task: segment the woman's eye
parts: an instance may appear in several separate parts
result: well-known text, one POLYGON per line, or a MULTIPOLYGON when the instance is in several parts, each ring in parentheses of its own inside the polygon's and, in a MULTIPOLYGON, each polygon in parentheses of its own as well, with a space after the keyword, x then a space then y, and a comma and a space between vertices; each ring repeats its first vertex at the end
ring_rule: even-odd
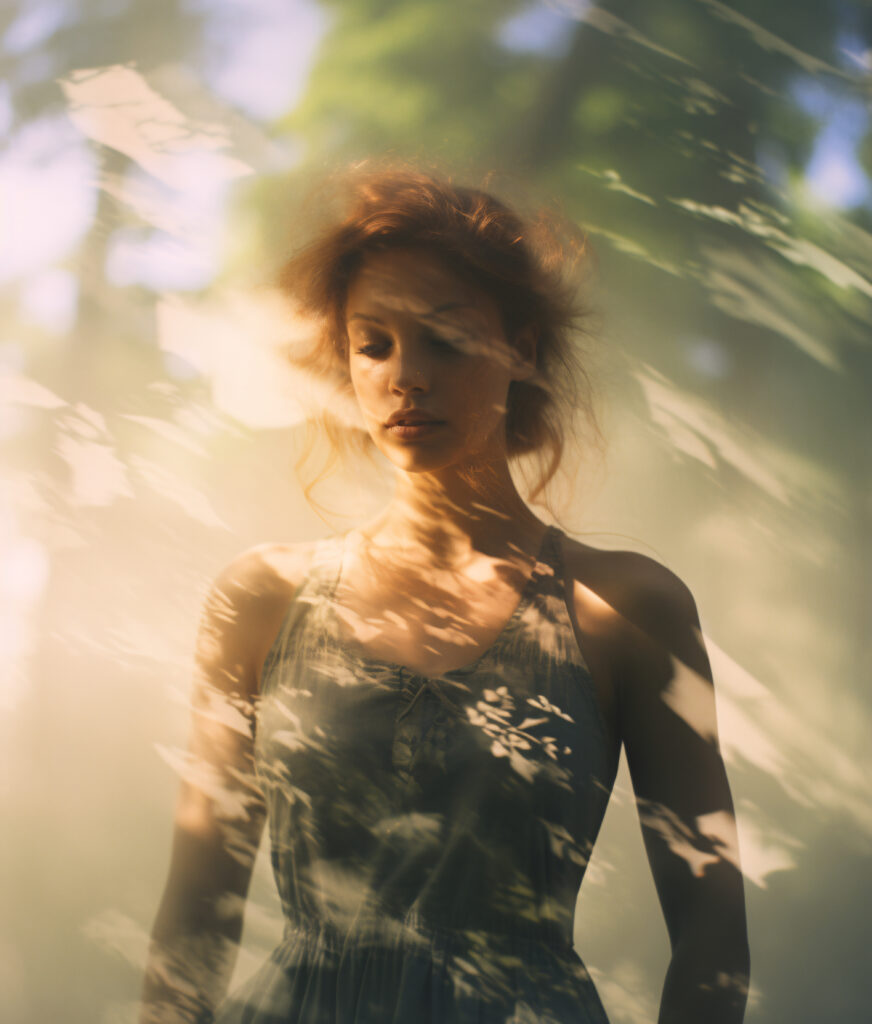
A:
POLYGON ((377 357, 386 353, 388 347, 388 343, 385 339, 375 338, 361 338, 355 345, 355 352, 370 357, 377 357))
POLYGON ((427 337, 428 342, 437 349, 449 353, 457 353, 460 351, 455 344, 447 338, 439 334, 431 333, 427 337))

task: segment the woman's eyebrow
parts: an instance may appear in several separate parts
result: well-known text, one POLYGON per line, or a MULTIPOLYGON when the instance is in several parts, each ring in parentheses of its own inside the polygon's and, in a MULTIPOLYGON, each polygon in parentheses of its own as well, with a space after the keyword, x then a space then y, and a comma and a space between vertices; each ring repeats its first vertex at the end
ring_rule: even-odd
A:
MULTIPOLYGON (((432 309, 427 313, 423 315, 423 319, 428 319, 458 308, 466 308, 469 304, 458 301, 443 304, 432 309)), ((347 318, 348 322, 355 320, 362 320, 374 323, 383 326, 384 322, 376 316, 360 313, 353 313, 347 318)))
MULTIPOLYGON (((445 313, 460 309, 468 309, 472 308, 469 303, 459 301, 455 302, 449 302, 434 308, 426 314, 422 314, 420 318, 423 322, 434 321, 440 321, 445 313)), ((452 323, 449 318, 448 323, 452 323)))
POLYGON ((348 318, 348 322, 357 319, 372 322, 383 326, 383 321, 378 318, 377 317, 360 313, 353 313, 348 318))

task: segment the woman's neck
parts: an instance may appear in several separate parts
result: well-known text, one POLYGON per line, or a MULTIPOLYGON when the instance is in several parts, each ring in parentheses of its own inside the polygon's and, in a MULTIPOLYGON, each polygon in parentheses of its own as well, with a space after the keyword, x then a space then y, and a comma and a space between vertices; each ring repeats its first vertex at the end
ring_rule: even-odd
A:
POLYGON ((498 461, 475 472, 431 474, 400 473, 394 499, 374 524, 364 532, 379 546, 388 546, 398 551, 423 552, 433 568, 458 569, 478 555, 500 558, 534 554, 544 526, 519 495, 505 461, 498 461))

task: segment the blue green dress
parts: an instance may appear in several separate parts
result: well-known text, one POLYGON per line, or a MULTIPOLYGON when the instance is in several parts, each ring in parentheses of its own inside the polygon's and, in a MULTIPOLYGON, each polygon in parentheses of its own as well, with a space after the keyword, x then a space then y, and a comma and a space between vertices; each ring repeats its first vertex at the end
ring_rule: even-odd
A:
POLYGON ((494 644, 471 664, 436 677, 425 677, 391 662, 371 657, 341 633, 333 598, 341 571, 342 539, 320 542, 313 569, 296 592, 265 662, 256 719, 255 768, 267 801, 272 863, 286 921, 284 937, 267 962, 217 1009, 220 1024, 609 1024, 599 996, 572 942, 576 897, 611 793, 617 766, 588 668, 578 647, 566 604, 560 530, 549 526, 518 605, 494 644))

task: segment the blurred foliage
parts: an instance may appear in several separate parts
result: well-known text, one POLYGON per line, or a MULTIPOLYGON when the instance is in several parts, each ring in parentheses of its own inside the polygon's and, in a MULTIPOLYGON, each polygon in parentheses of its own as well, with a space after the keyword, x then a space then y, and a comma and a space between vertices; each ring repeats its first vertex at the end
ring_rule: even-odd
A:
MULTIPOLYGON (((832 888, 833 864, 867 865, 838 844, 860 844, 851 802, 837 800, 868 742, 868 610, 872 607, 869 396, 872 392, 872 206, 869 199, 843 209, 810 193, 805 177, 834 109, 850 101, 867 110, 871 93, 872 6, 838 0, 604 0, 528 4, 503 0, 323 0, 329 23, 303 100, 267 129, 272 143, 299 147, 299 164, 265 160, 237 193, 216 288, 284 258, 312 217, 299 205, 326 173, 350 161, 390 155, 440 166, 469 181, 495 171, 494 188, 524 202, 550 202, 588 229, 599 258, 609 398, 616 432, 627 444, 605 525, 640 531, 687 579, 733 655, 818 733, 775 734, 787 779, 737 759, 730 776, 808 852, 800 872, 775 872, 771 899, 788 908, 753 932, 756 978, 780 1021, 855 1020, 862 977, 858 883, 832 888), (828 776, 818 759, 841 753, 849 760, 828 776), (816 967, 797 979, 796 958, 816 967)), ((113 285, 108 273, 109 245, 123 232, 150 228, 146 218, 107 185, 145 173, 121 150, 91 143, 98 182, 91 228, 61 263, 80 283, 74 327, 61 337, 20 315, 21 281, 7 287, 0 300, 15 367, 59 396, 59 407, 32 402, 2 440, 23 532, 46 538, 53 562, 33 670, 33 697, 12 748, 29 767, 28 784, 12 793, 10 821, 29 826, 40 794, 52 810, 38 857, 16 849, 14 869, 40 900, 16 906, 27 989, 37 1019, 93 1019, 94 993, 133 992, 135 970, 120 980, 81 948, 82 921, 94 911, 95 893, 115 907, 120 862, 136 881, 136 915, 151 916, 155 893, 141 879, 163 871, 165 850, 131 848, 141 797, 152 823, 166 823, 165 793, 124 799, 103 781, 137 727, 142 762, 158 729, 154 682, 165 685, 164 629, 183 650, 200 572, 253 539, 306 532, 278 501, 262 502, 264 480, 278 487, 291 472, 284 433, 260 464, 251 458, 253 432, 210 405, 209 376, 173 364, 156 344, 157 285, 113 285), (110 505, 80 500, 61 450, 72 435, 120 463, 118 493, 110 505), (109 614, 142 616, 146 605, 154 619, 152 662, 109 614), (118 665, 149 682, 118 726, 116 680, 118 665), (69 986, 50 994, 35 973, 67 958, 76 949, 69 986), (179 428, 163 449, 135 415, 179 428), (112 700, 114 729, 93 740, 112 700), (84 729, 94 764, 84 764, 76 722, 84 729), (56 838, 77 835, 74 852, 56 838)), ((75 70, 131 63, 160 91, 167 68, 198 74, 212 10, 205 0, 58 1, 2 8, 0 68, 10 100, 6 147, 21 129, 67 109, 58 81, 75 70)), ((199 126, 236 125, 239 113, 185 88, 178 104, 199 126)), ((872 175, 869 117, 854 144, 858 162, 872 175)))
POLYGON ((0 36, 5 36, 4 45, 0 50, 0 78, 10 86, 14 117, 10 128, 66 106, 56 81, 72 70, 133 62, 146 68, 188 59, 199 40, 203 22, 203 13, 184 0, 151 0, 138 8, 136 2, 108 3, 103 0, 64 0, 60 2, 5 4, 0 12, 0 36), (18 28, 13 37, 14 46, 9 46, 9 30, 18 28))
POLYGON ((867 336, 870 293, 850 278, 868 276, 870 211, 867 204, 841 214, 805 196, 801 182, 821 125, 795 99, 796 87, 810 78, 839 97, 868 99, 871 79, 847 63, 842 51, 849 36, 858 50, 872 37, 872 12, 838 3, 801 2, 788 7, 776 1, 727 5, 711 0, 613 0, 595 7, 581 1, 546 6, 494 3, 445 5, 441 0, 348 0, 326 4, 334 17, 303 102, 275 126, 304 144, 305 165, 291 177, 259 178, 246 212, 257 221, 264 251, 280 256, 295 240, 295 197, 303 183, 344 162, 383 154, 434 161, 472 179, 489 171, 556 201, 591 232, 600 253, 607 290, 616 299, 608 328, 628 351, 713 403, 729 418, 737 414, 787 447, 810 448, 817 459, 842 458, 849 487, 868 445, 855 425, 862 420, 871 377, 867 336), (696 371, 678 339, 713 339, 723 350, 724 373, 696 371), (532 49, 536 47, 536 17, 552 31, 537 53, 501 42, 512 18, 528 17, 532 49), (857 417, 844 416, 847 401, 857 417))

